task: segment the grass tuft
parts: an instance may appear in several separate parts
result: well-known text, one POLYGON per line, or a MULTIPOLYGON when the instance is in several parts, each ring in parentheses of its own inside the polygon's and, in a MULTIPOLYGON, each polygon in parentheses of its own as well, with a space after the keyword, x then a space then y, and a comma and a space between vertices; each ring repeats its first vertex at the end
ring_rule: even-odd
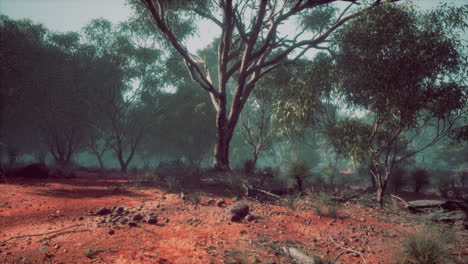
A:
POLYGON ((446 263, 450 255, 447 247, 448 243, 454 239, 454 233, 447 230, 448 229, 433 225, 426 225, 412 232, 407 232, 403 233, 403 238, 400 245, 400 249, 398 250, 396 255, 398 264, 435 264, 446 263))
POLYGON ((225 250, 223 261, 224 264, 253 264, 257 263, 257 262, 256 258, 251 256, 250 254, 245 251, 244 251, 237 249, 231 249, 226 251, 225 250))

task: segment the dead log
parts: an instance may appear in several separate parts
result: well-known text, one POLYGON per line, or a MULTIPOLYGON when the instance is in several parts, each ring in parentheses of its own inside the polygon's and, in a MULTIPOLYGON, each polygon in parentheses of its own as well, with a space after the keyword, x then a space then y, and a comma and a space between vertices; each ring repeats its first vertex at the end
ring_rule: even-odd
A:
POLYGON ((252 191, 255 192, 259 192, 269 196, 273 197, 277 199, 281 199, 281 197, 268 191, 253 187, 252 185, 243 184, 244 191, 244 195, 247 197, 249 197, 251 195, 252 191))
POLYGON ((286 255, 295 261, 299 264, 319 264, 314 258, 307 255, 297 249, 293 247, 283 247, 282 249, 286 255))

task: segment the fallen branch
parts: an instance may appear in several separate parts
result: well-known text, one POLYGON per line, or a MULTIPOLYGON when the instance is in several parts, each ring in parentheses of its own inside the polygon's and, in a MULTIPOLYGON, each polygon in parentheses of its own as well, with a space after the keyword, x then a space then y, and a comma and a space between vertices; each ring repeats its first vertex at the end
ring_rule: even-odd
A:
POLYGON ((155 234, 157 234, 155 232, 148 229, 140 225, 136 226, 150 233, 155 234))
POLYGON ((53 235, 46 238, 47 239, 51 239, 57 237, 61 235, 72 233, 89 232, 91 232, 91 230, 87 229, 85 229, 83 230, 66 231, 64 232, 53 234, 53 235))
POLYGON ((408 204, 404 199, 403 199, 395 195, 391 194, 391 198, 392 197, 403 202, 407 208, 408 204))
POLYGON ((344 197, 346 196, 338 197, 334 196, 330 198, 331 201, 342 202, 346 202, 351 199, 359 197, 362 194, 360 193, 356 193, 358 194, 354 194, 344 197))
POLYGON ((279 199, 281 199, 281 197, 268 191, 256 188, 255 188, 252 186, 248 186, 245 184, 243 184, 243 188, 245 189, 245 193, 248 198, 250 191, 254 191, 259 192, 272 197, 279 199))
POLYGON ((314 258, 307 255, 297 249, 293 247, 283 247, 282 249, 287 256, 295 260, 299 263, 304 264, 318 264, 318 262, 314 258))
POLYGON ((261 189, 255 188, 252 189, 252 190, 260 192, 270 196, 274 197, 278 199, 282 198, 281 197, 272 193, 261 189))
POLYGON ((335 242, 333 238, 330 235, 329 237, 333 244, 334 244, 338 247, 344 250, 345 251, 341 253, 335 258, 334 262, 336 262, 339 257, 345 252, 350 252, 358 254, 362 259, 364 264, 368 264, 367 263, 362 253, 354 250, 352 249, 346 248, 342 246, 335 242))
POLYGON ((82 224, 77 224, 67 227, 54 231, 47 232, 45 233, 37 234, 23 235, 15 236, 3 241, 0 241, 0 244, 7 242, 13 239, 15 239, 27 237, 41 236, 45 236, 47 235, 56 233, 61 232, 68 229, 84 225, 82 224))

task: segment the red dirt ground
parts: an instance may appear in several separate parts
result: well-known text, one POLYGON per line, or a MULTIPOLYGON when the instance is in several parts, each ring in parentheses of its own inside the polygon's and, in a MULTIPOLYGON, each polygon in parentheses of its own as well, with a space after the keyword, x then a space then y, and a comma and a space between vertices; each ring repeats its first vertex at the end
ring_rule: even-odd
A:
MULTIPOLYGON (((91 174, 79 174, 79 178, 71 179, 39 181, 25 180, 8 184, 0 184, 0 263, 222 263, 227 250, 237 249, 247 253, 252 261, 257 259, 259 263, 291 263, 273 249, 286 245, 291 245, 310 255, 317 255, 333 259, 343 250, 331 242, 330 237, 342 246, 360 251, 368 263, 394 263, 390 248, 395 248, 400 235, 398 231, 409 229, 412 224, 380 218, 377 211, 353 204, 342 205, 339 213, 344 218, 335 220, 331 218, 317 216, 307 202, 302 202, 295 211, 287 207, 252 201, 241 201, 249 205, 256 221, 235 223, 228 220, 223 208, 206 204, 208 199, 225 198, 228 207, 234 203, 228 197, 213 197, 208 194, 203 196, 199 205, 181 199, 180 195, 167 193, 159 189, 137 189, 129 187, 128 181, 123 179, 105 180, 91 174), (138 226, 99 224, 100 217, 87 214, 101 207, 109 207, 118 205, 132 211, 156 214, 159 220, 167 217, 170 222, 153 225, 142 223, 138 226), (116 232, 110 236, 109 230, 116 232)), ((338 259, 343 263, 363 263, 363 259, 356 253, 345 253, 338 259)))

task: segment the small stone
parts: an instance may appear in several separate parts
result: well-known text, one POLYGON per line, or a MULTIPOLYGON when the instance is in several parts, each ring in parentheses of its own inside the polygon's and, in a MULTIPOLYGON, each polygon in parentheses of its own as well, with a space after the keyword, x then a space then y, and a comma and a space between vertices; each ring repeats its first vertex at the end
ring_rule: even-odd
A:
POLYGON ((97 215, 101 215, 100 216, 109 214, 111 213, 110 209, 103 207, 101 208, 100 208, 93 214, 97 215))
POLYGON ((84 218, 85 217, 81 216, 77 219, 80 221, 84 220, 84 218))
POLYGON ((215 200, 213 199, 209 199, 207 202, 208 205, 212 205, 215 204, 215 200))
POLYGON ((219 199, 216 203, 216 204, 218 207, 222 207, 226 204, 224 199, 219 199))
POLYGON ((111 230, 108 231, 109 236, 110 235, 114 235, 115 233, 115 231, 111 229, 111 230))
POLYGON ((250 222, 256 219, 255 218, 253 215, 249 214, 245 217, 245 220, 250 222))
POLYGON ((230 216, 230 220, 233 221, 239 221, 244 218, 249 214, 249 206, 239 203, 240 204, 236 204, 229 209, 230 216))
POLYGON ((143 216, 139 214, 137 214, 133 216, 132 220, 136 222, 137 221, 139 221, 143 219, 143 216))
POLYGON ((164 217, 163 219, 163 223, 169 223, 170 219, 169 221, 169 218, 164 217))
POLYGON ((137 226, 137 222, 132 221, 127 224, 131 227, 136 227, 137 226))
POLYGON ((147 223, 150 224, 157 224, 158 221, 156 216, 149 216, 147 220, 147 223))
POLYGON ((123 224, 124 224, 128 222, 128 219, 124 217, 123 217, 119 219, 119 222, 123 224))
POLYGON ((112 211, 118 214, 122 214, 124 212, 124 208, 119 206, 118 206, 112 211))
POLYGON ((54 247, 55 249, 59 249, 61 246, 58 244, 57 243, 54 247))
POLYGON ((241 236, 242 235, 246 235, 248 232, 245 230, 241 230, 243 231, 240 231, 241 236))

